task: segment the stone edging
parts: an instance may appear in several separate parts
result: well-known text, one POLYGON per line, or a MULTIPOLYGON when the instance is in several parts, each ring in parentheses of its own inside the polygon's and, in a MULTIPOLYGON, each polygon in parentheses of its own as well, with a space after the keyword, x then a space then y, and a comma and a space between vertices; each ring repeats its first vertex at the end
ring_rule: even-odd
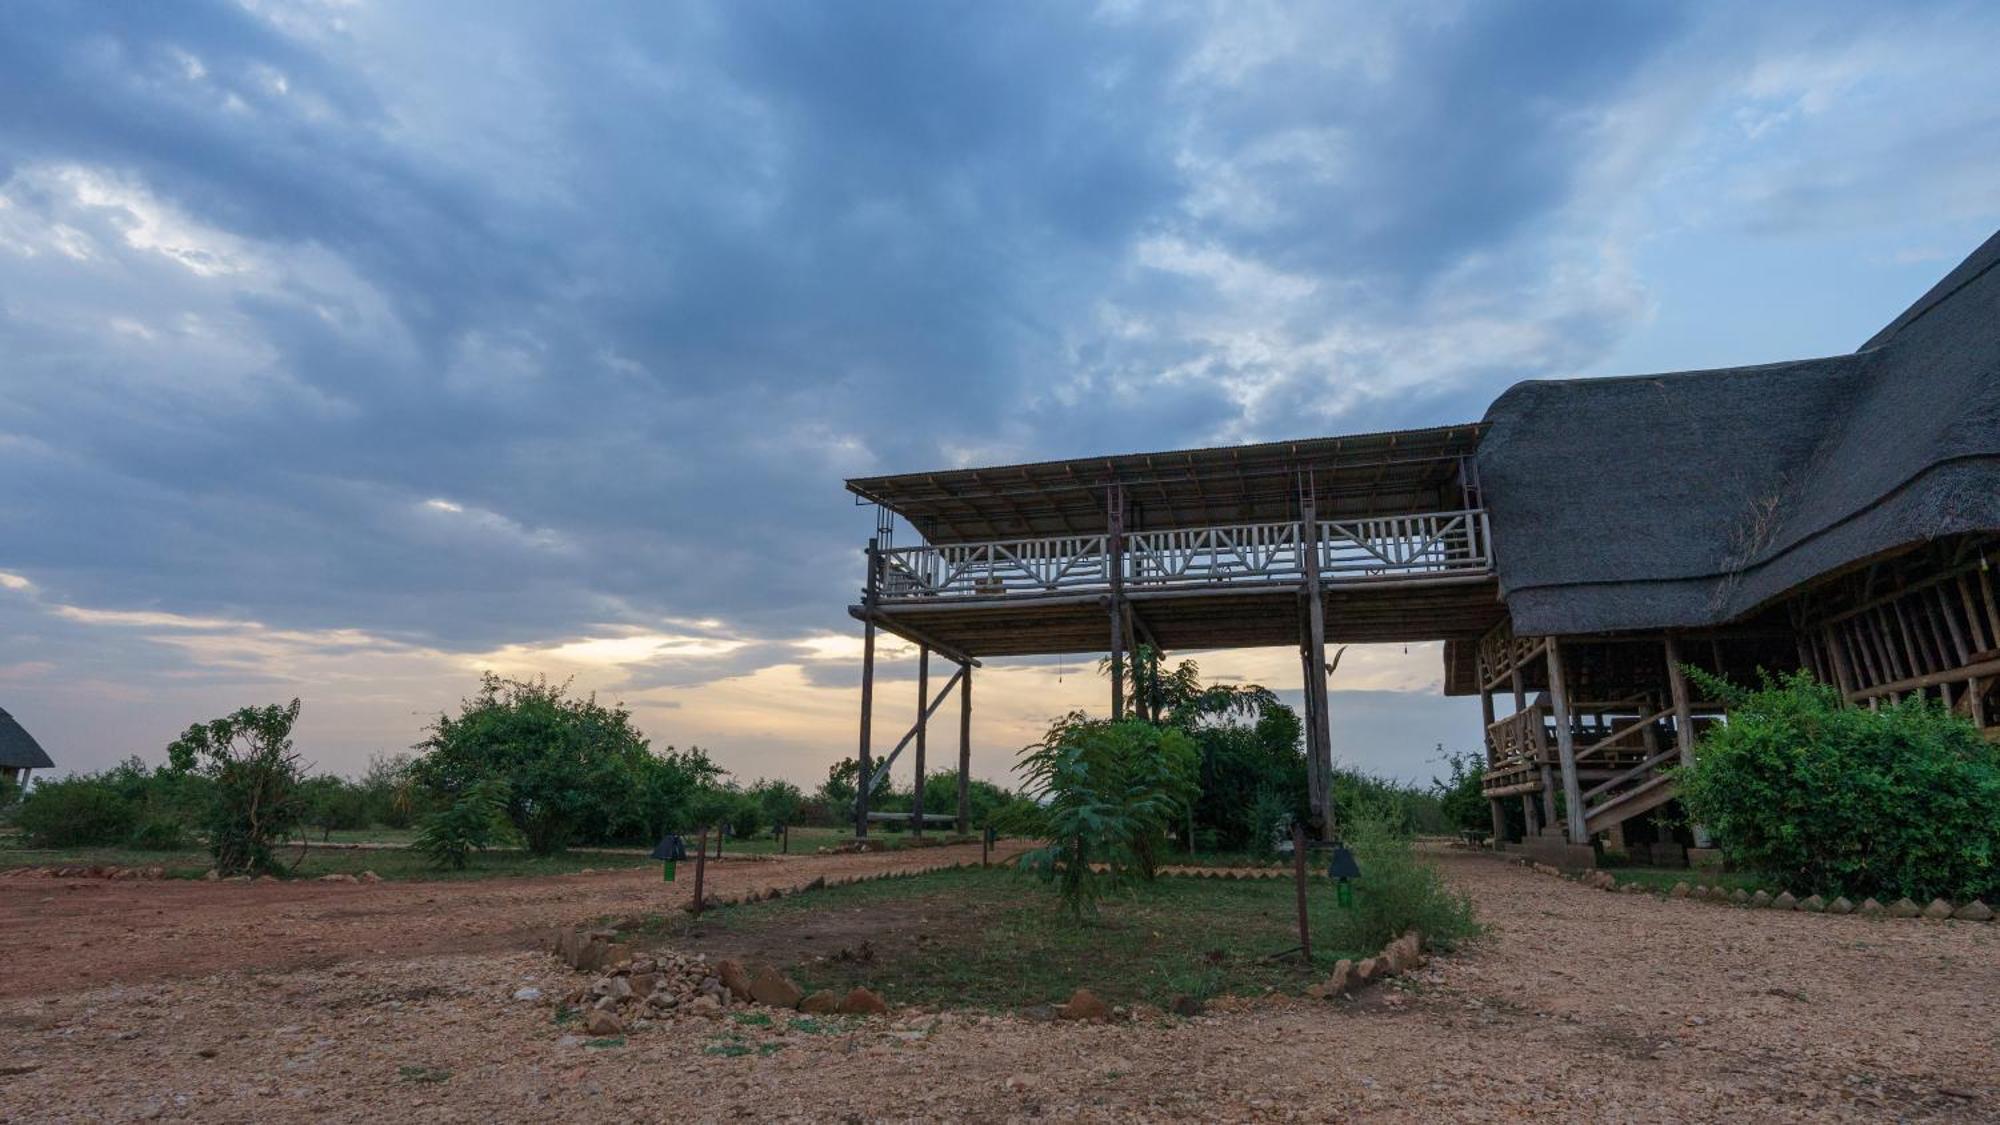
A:
POLYGON ((1612 871, 1598 870, 1572 876, 1549 864, 1523 860, 1519 863, 1539 873, 1575 881, 1583 885, 1612 892, 1653 894, 1657 897, 1701 901, 1749 908, 1870 917, 1940 921, 1951 920, 1981 923, 1994 921, 1997 913, 1980 899, 1958 904, 1939 898, 1922 907, 1906 897, 1886 906, 1870 896, 1857 905, 1843 896, 1829 902, 1816 894, 1802 900, 1783 890, 1775 895, 1761 888, 1753 893, 1739 888, 1731 892, 1722 887, 1681 881, 1665 892, 1635 881, 1619 882, 1612 871))
POLYGON ((1351 996, 1365 986, 1407 973, 1424 965, 1427 960, 1422 948, 1422 938, 1417 930, 1411 929, 1385 947, 1379 955, 1356 962, 1341 958, 1326 982, 1307 987, 1307 998, 1329 1000, 1342 996, 1351 996))

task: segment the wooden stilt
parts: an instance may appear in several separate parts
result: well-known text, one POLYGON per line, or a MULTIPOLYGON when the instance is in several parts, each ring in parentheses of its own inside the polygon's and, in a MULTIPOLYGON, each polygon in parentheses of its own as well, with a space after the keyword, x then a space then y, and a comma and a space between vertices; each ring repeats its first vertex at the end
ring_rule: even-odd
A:
MULTIPOLYGON (((876 626, 872 620, 864 622, 864 644, 860 712, 860 726, 855 805, 855 831, 858 838, 868 834, 868 811, 872 774, 871 746, 872 736, 872 712, 876 635, 876 626)), ((867 551, 867 574, 863 601, 872 609, 877 595, 879 568, 879 539, 870 539, 867 551)))
MULTIPOLYGON (((1675 634, 1668 632, 1663 642, 1670 692, 1675 718, 1676 744, 1680 764, 1684 767, 1692 766, 1695 760, 1694 749, 1695 743, 1694 720, 1678 638, 1675 634)), ((1691 830, 1697 847, 1709 847, 1709 839, 1706 831, 1701 825, 1693 825, 1691 830)), ((1840 668, 1840 662, 1835 660, 1836 669, 1840 668)))
POLYGON ((965 665, 960 683, 960 706, 959 755, 957 801, 957 833, 962 836, 969 832, 970 806, 969 789, 971 705, 971 666, 965 665))
POLYGON ((1588 843, 1581 792, 1575 761, 1574 735, 1559 640, 1553 636, 1548 639, 1547 659, 1553 715, 1557 739, 1557 749, 1562 778, 1569 842, 1573 844, 1588 843))
POLYGON ((929 688, 930 649, 926 646, 919 646, 918 713, 914 747, 915 787, 913 793, 911 831, 914 836, 921 837, 924 831, 925 785, 927 778, 927 733, 930 697, 929 688))
POLYGON ((1332 762, 1328 676, 1325 654, 1325 610, 1320 581, 1320 559, 1316 502, 1308 484, 1301 501, 1302 528, 1301 535, 1307 618, 1308 674, 1305 688, 1311 700, 1312 716, 1309 725, 1308 750, 1316 767, 1318 787, 1311 795, 1313 816, 1322 841, 1338 839, 1338 823, 1332 795, 1332 762))
POLYGON ((1111 594, 1105 601, 1110 617, 1110 657, 1112 688, 1111 713, 1114 721, 1123 720, 1125 711, 1125 639, 1128 632, 1123 594, 1123 492, 1114 484, 1107 495, 1108 523, 1107 547, 1111 594))

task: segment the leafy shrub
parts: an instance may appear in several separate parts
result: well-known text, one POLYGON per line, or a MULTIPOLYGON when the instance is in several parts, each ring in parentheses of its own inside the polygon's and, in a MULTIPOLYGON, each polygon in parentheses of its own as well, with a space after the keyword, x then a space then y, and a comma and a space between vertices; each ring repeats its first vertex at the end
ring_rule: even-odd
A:
POLYGON ((101 775, 78 775, 64 778, 37 780, 22 802, 16 822, 29 843, 39 847, 60 848, 115 846, 126 843, 138 826, 143 809, 140 802, 121 793, 116 785, 101 775))
POLYGON ((748 840, 756 836, 767 822, 763 804, 759 798, 750 794, 733 792, 725 819, 728 825, 731 838, 739 840, 748 840))
POLYGON ((795 784, 776 779, 760 779, 749 788, 748 792, 760 805, 764 821, 771 825, 795 825, 801 823, 799 818, 804 799, 802 792, 795 784))
POLYGON ((224 874, 278 869, 270 846, 290 834, 300 822, 305 807, 300 792, 301 766, 289 735, 300 711, 300 700, 293 699, 290 704, 241 709, 228 716, 191 727, 167 749, 172 771, 204 777, 211 783, 207 838, 218 870, 224 874))
POLYGON ((505 790, 499 782, 488 780, 473 785, 448 805, 425 816, 420 822, 413 847, 441 867, 465 869, 473 851, 484 850, 502 841, 510 831, 505 812, 505 790))
POLYGON ((1691 818, 1705 827, 1735 864, 1771 873, 1798 894, 1971 898, 2000 894, 2000 749, 1984 741, 1974 726, 1930 701, 1913 697, 1878 711, 1844 706, 1837 690, 1800 673, 1765 681, 1751 692, 1690 668, 1701 688, 1730 704, 1730 720, 1703 736, 1693 767, 1679 771, 1677 782, 1691 818))
POLYGON ((477 696, 463 702, 458 716, 440 715, 419 747, 424 753, 409 764, 408 774, 440 808, 455 802, 475 786, 490 779, 504 787, 506 816, 531 852, 545 856, 576 842, 650 841, 683 817, 690 795, 721 772, 700 749, 654 755, 623 707, 600 705, 594 697, 571 698, 565 684, 505 679, 488 673, 477 696))
POLYGON ((1046 831, 1053 843, 1023 856, 1023 866, 1058 886, 1064 906, 1075 916, 1095 904, 1102 881, 1151 880, 1171 827, 1180 820, 1197 794, 1198 755, 1191 740, 1181 731, 1136 720, 1105 722, 1074 712, 1053 724, 1043 741, 1025 749, 1020 766, 1028 796, 1040 800, 1046 831), (1102 863, 1106 869, 1100 876, 1093 865, 1102 863))
POLYGON ((1448 886, 1440 869, 1417 854, 1412 837, 1399 826, 1396 812, 1378 808, 1357 810, 1343 827, 1343 840, 1353 850, 1361 875, 1354 882, 1354 908, 1337 912, 1336 933, 1330 934, 1328 944, 1339 948, 1378 949, 1414 927, 1430 944, 1446 949, 1478 932, 1471 899, 1448 886))
POLYGON ((1484 756, 1476 752, 1444 753, 1443 758, 1449 772, 1446 778, 1432 778, 1432 790, 1446 827, 1454 831, 1490 835, 1492 829, 1491 806, 1483 791, 1483 777, 1486 765, 1484 756))
POLYGON ((182 821, 169 816, 147 815, 138 824, 130 836, 129 845, 137 850, 175 851, 187 848, 190 843, 188 828, 182 821))

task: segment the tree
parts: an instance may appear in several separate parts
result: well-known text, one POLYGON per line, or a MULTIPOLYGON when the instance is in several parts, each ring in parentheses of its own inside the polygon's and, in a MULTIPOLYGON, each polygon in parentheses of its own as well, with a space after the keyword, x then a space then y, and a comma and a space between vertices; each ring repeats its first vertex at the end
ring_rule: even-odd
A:
POLYGON ((474 784, 448 805, 423 817, 414 844, 415 848, 438 865, 461 870, 467 866, 472 852, 493 846, 508 834, 509 826, 505 814, 505 788, 500 781, 488 779, 474 784))
POLYGON ((296 698, 288 704, 241 709, 225 717, 192 726, 167 748, 170 766, 177 773, 203 776, 211 782, 208 835, 217 870, 226 875, 250 871, 266 872, 278 870, 270 847, 297 828, 304 808, 299 789, 302 767, 289 736, 301 710, 296 698))
POLYGON ((1491 835, 1491 806, 1484 794, 1483 783, 1486 762, 1484 756, 1478 752, 1446 753, 1440 743, 1437 749, 1448 769, 1448 778, 1432 778, 1432 793, 1438 800, 1446 825, 1456 831, 1491 835))
POLYGON ((656 804, 675 788, 674 765, 652 754, 622 706, 605 707, 592 697, 570 697, 567 683, 552 685, 545 679, 511 680, 489 673, 482 677, 480 693, 462 703, 459 716, 439 715, 410 766, 410 775, 441 805, 452 805, 484 781, 504 786, 504 814, 533 854, 554 854, 580 838, 604 838, 644 832, 655 822, 656 804))
POLYGON ((778 779, 758 779, 747 792, 760 803, 764 820, 773 826, 797 824, 804 797, 797 785, 778 779))
POLYGON ((1058 886, 1066 909, 1079 916, 1096 901, 1101 881, 1151 880, 1170 828, 1182 818, 1196 794, 1198 756, 1190 739, 1181 731, 1136 720, 1105 722, 1074 711, 1053 724, 1041 742, 1025 748, 1019 768, 1027 795, 1043 803, 1043 830, 1052 843, 1025 856, 1024 864, 1058 886))
POLYGON ((323 840, 329 839, 332 831, 365 827, 368 823, 366 794, 360 787, 336 775, 326 774, 304 779, 300 784, 300 795, 304 806, 303 821, 308 825, 321 831, 323 840))

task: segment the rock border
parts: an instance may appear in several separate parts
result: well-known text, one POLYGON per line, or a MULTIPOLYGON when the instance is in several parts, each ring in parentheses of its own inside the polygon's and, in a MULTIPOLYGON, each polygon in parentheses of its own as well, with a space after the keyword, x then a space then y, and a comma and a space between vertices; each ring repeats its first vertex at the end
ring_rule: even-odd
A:
POLYGON ((1834 915, 1857 915, 1861 917, 1987 923, 1995 921, 1997 912, 1979 898, 1959 904, 1938 897, 1924 906, 1904 897, 1886 906, 1870 896, 1857 904, 1842 896, 1829 901, 1816 894, 1800 900, 1783 889, 1774 894, 1760 887, 1755 892, 1681 880, 1663 892, 1652 885, 1634 881, 1620 882, 1612 871, 1601 869, 1574 875, 1548 864, 1522 859, 1517 863, 1540 874, 1553 876, 1607 892, 1649 894, 1659 898, 1700 901, 1746 908, 1834 915))
POLYGON ((1337 962, 1332 973, 1325 982, 1308 987, 1305 995, 1310 999, 1330 1000, 1344 996, 1353 996, 1363 988, 1408 973, 1424 966, 1427 961, 1420 932, 1412 928, 1389 944, 1376 956, 1356 961, 1342 959, 1337 962))

